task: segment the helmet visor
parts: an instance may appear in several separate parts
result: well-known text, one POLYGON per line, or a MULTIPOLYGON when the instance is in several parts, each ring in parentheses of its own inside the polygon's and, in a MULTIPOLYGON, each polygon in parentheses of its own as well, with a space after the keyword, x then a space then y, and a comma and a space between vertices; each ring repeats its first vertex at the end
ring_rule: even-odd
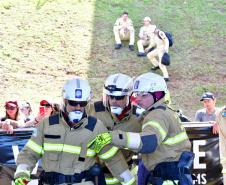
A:
POLYGON ((107 85, 109 86, 104 85, 103 90, 103 103, 106 108, 108 103, 107 103, 109 99, 114 100, 112 99, 118 100, 116 101, 122 100, 126 97, 125 96, 127 97, 126 105, 125 105, 126 107, 129 103, 129 98, 132 92, 133 86, 133 79, 135 79, 136 78, 131 78, 124 86, 123 88, 117 88, 116 85, 107 85))

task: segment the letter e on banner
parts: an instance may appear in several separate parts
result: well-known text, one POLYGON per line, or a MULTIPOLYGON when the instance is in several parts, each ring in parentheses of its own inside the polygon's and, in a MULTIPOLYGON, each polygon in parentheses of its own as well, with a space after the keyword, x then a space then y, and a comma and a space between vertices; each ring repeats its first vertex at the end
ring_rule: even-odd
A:
POLYGON ((199 150, 199 146, 202 145, 206 145, 206 141, 204 140, 193 140, 193 152, 195 153, 194 164, 193 168, 196 169, 206 169, 206 164, 204 163, 200 163, 199 160, 200 157, 205 157, 205 152, 200 152, 199 150))

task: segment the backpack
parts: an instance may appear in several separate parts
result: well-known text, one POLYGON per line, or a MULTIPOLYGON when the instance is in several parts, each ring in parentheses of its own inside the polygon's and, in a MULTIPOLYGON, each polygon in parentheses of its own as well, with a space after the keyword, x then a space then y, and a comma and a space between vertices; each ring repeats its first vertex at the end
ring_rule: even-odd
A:
MULTIPOLYGON (((169 47, 173 46, 173 39, 170 33, 166 32, 164 32, 169 41, 169 47)), ((161 40, 162 39, 159 34, 159 30, 158 32, 158 36, 161 40)))
POLYGON ((162 64, 167 66, 170 65, 170 55, 168 53, 164 53, 162 58, 161 61, 162 64))

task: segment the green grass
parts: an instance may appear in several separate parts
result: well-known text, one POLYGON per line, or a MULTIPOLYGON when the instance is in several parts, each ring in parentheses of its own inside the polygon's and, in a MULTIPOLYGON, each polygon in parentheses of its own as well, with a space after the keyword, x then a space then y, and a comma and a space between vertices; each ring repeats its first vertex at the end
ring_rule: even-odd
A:
MULTIPOLYGON (((0 0, 0 78, 1 82, 0 89, 0 106, 3 107, 5 101, 10 98, 15 98, 21 101, 26 100, 30 102, 36 114, 38 107, 38 102, 44 98, 49 98, 57 102, 61 102, 61 88, 66 79, 80 76, 88 79, 91 85, 93 93, 93 100, 99 100, 102 95, 103 83, 110 74, 123 73, 133 77, 150 71, 152 65, 146 57, 140 58, 136 57, 137 49, 136 43, 134 53, 129 50, 127 41, 123 42, 120 50, 116 51, 113 30, 114 23, 124 10, 129 12, 129 16, 133 21, 137 43, 139 30, 143 24, 142 19, 147 16, 151 17, 152 21, 161 30, 170 32, 174 39, 174 46, 170 48, 171 66, 167 67, 170 77, 168 87, 171 93, 173 107, 181 109, 193 121, 196 110, 204 106, 198 101, 204 91, 211 91, 217 96, 217 106, 225 106, 226 98, 226 68, 225 51, 226 3, 222 0, 215 1, 211 0, 200 1, 164 0, 155 1, 151 0, 68 0, 62 1, 58 0, 0 0)), ((155 72, 162 75, 161 71, 155 72)), ((5 111, 1 108, 0 113, 5 111)))

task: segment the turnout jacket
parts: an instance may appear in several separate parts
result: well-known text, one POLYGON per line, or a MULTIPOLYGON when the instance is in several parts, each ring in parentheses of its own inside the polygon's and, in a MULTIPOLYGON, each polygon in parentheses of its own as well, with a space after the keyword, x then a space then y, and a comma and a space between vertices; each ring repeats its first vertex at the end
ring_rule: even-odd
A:
MULTIPOLYGON (((109 104, 106 108, 103 104, 103 101, 98 101, 91 105, 89 114, 95 117, 100 120, 106 126, 109 131, 117 130, 121 130, 127 132, 140 132, 141 130, 141 125, 137 120, 136 109, 137 107, 133 105, 130 105, 131 107, 121 119, 119 120, 115 114, 110 112, 110 108, 109 104)), ((137 171, 137 167, 136 165, 131 163, 132 156, 135 154, 134 152, 129 150, 121 149, 124 158, 126 162, 130 162, 129 166, 132 174, 136 176, 137 171)), ((114 178, 114 174, 106 174, 105 172, 105 179, 107 184, 114 184, 120 183, 114 178)), ((101 161, 99 162, 104 166, 107 166, 101 161)))
POLYGON ((222 173, 226 174, 226 141, 225 143, 226 139, 226 106, 225 106, 220 109, 219 110, 217 113, 216 120, 218 125, 219 131, 220 150, 220 161, 223 167, 222 172, 222 173))
POLYGON ((142 130, 139 134, 139 136, 133 134, 123 132, 115 131, 111 132, 112 139, 111 142, 114 146, 123 147, 128 147, 128 148, 134 144, 139 147, 136 149, 129 149, 135 152, 141 153, 142 159, 144 165, 149 171, 154 169, 156 165, 163 162, 178 161, 180 158, 183 151, 187 151, 191 149, 191 144, 186 133, 185 129, 181 123, 180 119, 177 113, 172 110, 168 108, 164 98, 162 98, 144 112, 143 112, 139 118, 139 120, 142 125, 142 130))
MULTIPOLYGON (((110 106, 107 107, 107 108, 103 105, 103 101, 98 101, 91 105, 89 114, 95 117, 101 121, 107 128, 109 131, 120 130, 127 132, 140 132, 141 130, 141 125, 137 120, 136 109, 137 107, 133 105, 132 104, 130 110, 128 110, 124 116, 119 120, 115 114, 110 112, 110 106)), ((123 149, 121 149, 124 157, 126 160, 127 163, 132 157, 134 153, 134 152, 123 149)))
MULTIPOLYGON (((61 173, 65 175, 72 175, 76 173, 80 173, 86 170, 89 170, 91 166, 93 166, 96 161, 96 154, 92 146, 89 150, 86 145, 99 134, 108 132, 106 128, 102 123, 102 122, 93 117, 88 115, 77 123, 74 127, 70 128, 70 127, 65 120, 62 113, 54 115, 43 119, 37 126, 34 131, 32 136, 28 142, 19 154, 17 160, 17 166, 23 164, 28 165, 28 169, 29 173, 31 172, 40 158, 42 158, 41 163, 43 169, 47 172, 56 172, 61 173)), ((109 145, 104 148, 98 156, 104 161, 105 161, 108 167, 115 176, 121 181, 124 181, 119 175, 128 169, 127 163, 123 159, 121 151, 117 147, 109 145)), ((24 171, 17 173, 16 171, 15 178, 22 177, 27 177, 28 175, 24 171)), ((91 180, 89 184, 92 184, 91 180)))

